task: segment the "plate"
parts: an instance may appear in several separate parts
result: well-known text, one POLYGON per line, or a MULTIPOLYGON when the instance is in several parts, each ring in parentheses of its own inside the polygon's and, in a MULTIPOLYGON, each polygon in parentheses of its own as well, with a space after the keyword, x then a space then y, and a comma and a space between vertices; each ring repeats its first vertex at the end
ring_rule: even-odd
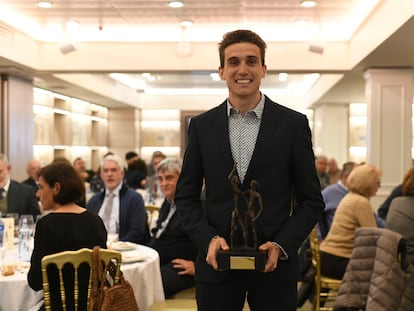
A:
POLYGON ((24 272, 29 270, 30 268, 30 262, 26 262, 20 261, 16 263, 15 266, 16 271, 20 271, 24 272))
POLYGON ((131 250, 136 248, 136 244, 130 242, 126 242, 118 241, 120 242, 115 242, 111 243, 110 248, 111 248, 117 251, 122 251, 131 250))
POLYGON ((131 263, 144 261, 146 258, 146 256, 144 255, 131 255, 123 254, 122 257, 122 263, 131 263))

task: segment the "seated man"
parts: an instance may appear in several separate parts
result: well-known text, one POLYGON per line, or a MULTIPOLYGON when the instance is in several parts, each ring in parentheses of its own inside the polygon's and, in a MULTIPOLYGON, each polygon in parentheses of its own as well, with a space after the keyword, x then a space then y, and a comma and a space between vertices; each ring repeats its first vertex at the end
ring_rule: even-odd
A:
POLYGON ((30 214, 34 217, 40 214, 40 210, 38 201, 32 188, 27 185, 11 179, 10 174, 11 166, 6 155, 0 153, 0 211, 2 215, 9 213, 18 213, 19 215, 26 214, 30 214))
POLYGON ((31 159, 27 164, 26 173, 27 171, 28 177, 28 178, 21 182, 31 187, 32 187, 33 190, 35 195, 38 189, 38 175, 40 171, 41 167, 41 162, 35 159, 31 159))
POLYGON ((122 182, 125 174, 124 168, 125 166, 123 161, 118 155, 108 155, 101 160, 101 171, 100 175, 105 185, 105 190, 96 194, 88 201, 87 206, 88 210, 96 212, 103 220, 107 230, 108 234, 117 234, 120 241, 128 241, 143 244, 147 242, 149 238, 149 231, 147 221, 147 216, 142 196, 137 192, 127 186, 122 182))
POLYGON ((195 268, 194 262, 197 254, 197 249, 183 228, 182 221, 176 211, 176 207, 174 201, 176 186, 181 169, 181 163, 174 159, 167 158, 159 163, 156 170, 160 182, 160 186, 165 198, 160 211, 156 226, 153 230, 153 235, 148 245, 156 250, 159 254, 160 258, 161 272, 165 296, 167 298, 182 290, 193 287, 195 284, 194 278, 195 268))

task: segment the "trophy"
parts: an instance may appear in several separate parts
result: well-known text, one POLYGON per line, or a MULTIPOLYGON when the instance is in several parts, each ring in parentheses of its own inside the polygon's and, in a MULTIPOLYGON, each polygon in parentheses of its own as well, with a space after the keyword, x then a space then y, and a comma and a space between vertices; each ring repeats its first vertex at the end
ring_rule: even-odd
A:
POLYGON ((255 179, 250 182, 250 188, 245 191, 241 191, 239 178, 236 173, 236 163, 228 177, 231 184, 234 204, 231 221, 230 244, 230 250, 220 250, 217 256, 218 270, 251 270, 264 271, 267 257, 267 252, 258 250, 257 236, 255 227, 257 218, 259 217, 263 210, 262 198, 258 190, 258 183, 255 179))

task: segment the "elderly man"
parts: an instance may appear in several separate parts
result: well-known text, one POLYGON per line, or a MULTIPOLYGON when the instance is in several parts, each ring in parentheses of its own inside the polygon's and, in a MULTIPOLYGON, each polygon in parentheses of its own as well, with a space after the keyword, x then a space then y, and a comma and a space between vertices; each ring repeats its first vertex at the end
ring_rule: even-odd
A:
POLYGON ((34 216, 40 214, 40 210, 38 202, 32 189, 28 186, 17 181, 11 179, 10 174, 11 166, 6 155, 0 153, 0 210, 3 216, 7 213, 30 214, 34 216))
POLYGON ((132 189, 127 187, 123 182, 125 165, 123 160, 117 155, 108 155, 101 160, 101 171, 100 175, 105 185, 105 190, 96 194, 88 201, 87 208, 92 211, 98 213, 103 220, 107 229, 108 234, 117 234, 120 241, 128 241, 142 244, 148 241, 149 237, 149 231, 147 221, 147 215, 142 196, 132 189))
POLYGON ((194 276, 195 272, 194 262, 196 258, 197 252, 196 246, 191 240, 188 234, 184 231, 182 219, 176 212, 176 207, 174 201, 175 192, 178 179, 181 172, 181 162, 171 158, 166 158, 160 162, 156 169, 156 173, 158 177, 162 193, 164 194, 165 199, 162 205, 156 227, 153 231, 153 236, 149 243, 152 248, 156 249, 160 257, 161 272, 164 290, 165 295, 167 298, 180 291, 195 286, 194 276))
POLYGON ((37 185, 38 179, 38 175, 40 171, 41 167, 41 162, 35 159, 31 159, 27 164, 26 173, 27 171, 28 176, 29 177, 25 180, 21 182, 33 188, 34 193, 36 193, 38 189, 38 183, 37 185))

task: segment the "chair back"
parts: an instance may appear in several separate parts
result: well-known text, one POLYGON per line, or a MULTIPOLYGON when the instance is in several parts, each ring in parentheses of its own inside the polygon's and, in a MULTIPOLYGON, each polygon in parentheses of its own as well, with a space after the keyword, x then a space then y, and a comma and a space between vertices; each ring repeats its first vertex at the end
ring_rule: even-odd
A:
MULTIPOLYGON (((68 300, 73 301, 75 310, 82 309, 85 308, 79 306, 80 287, 79 286, 79 268, 85 265, 89 266, 89 275, 87 291, 87 305, 89 302, 89 297, 91 292, 92 278, 92 249, 83 248, 76 251, 64 251, 59 253, 48 255, 42 258, 41 265, 43 284, 45 311, 52 311, 51 290, 51 284, 49 279, 48 270, 48 265, 54 265, 58 272, 59 284, 54 284, 54 286, 58 286, 63 310, 66 311, 68 307, 68 300), (73 284, 67 284, 68 280, 72 280, 70 278, 64 277, 64 268, 69 266, 73 267, 74 272, 73 277, 73 284)), ((115 285, 119 282, 121 258, 121 253, 114 250, 100 249, 101 259, 104 265, 104 274, 105 276, 108 272, 109 263, 112 262, 116 263, 116 269, 114 281, 115 285)))
POLYGON ((312 230, 309 236, 310 245, 312 256, 312 265, 315 270, 314 283, 315 281, 314 293, 313 311, 328 310, 333 310, 333 304, 336 298, 338 290, 341 284, 342 280, 335 279, 326 277, 322 275, 321 270, 320 256, 319 245, 319 239, 317 233, 317 225, 312 230))

